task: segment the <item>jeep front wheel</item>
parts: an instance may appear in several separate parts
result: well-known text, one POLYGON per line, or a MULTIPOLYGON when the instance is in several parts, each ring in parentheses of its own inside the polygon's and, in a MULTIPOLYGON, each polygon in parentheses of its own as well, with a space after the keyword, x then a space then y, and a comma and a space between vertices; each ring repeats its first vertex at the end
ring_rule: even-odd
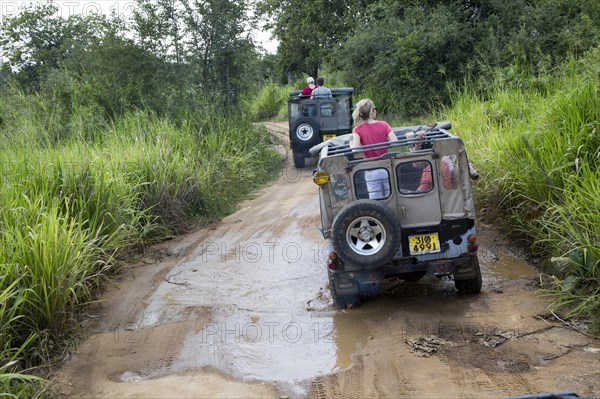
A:
POLYGON ((393 212, 380 203, 374 200, 359 200, 348 205, 339 212, 332 225, 332 240, 333 246, 338 255, 345 261, 355 265, 370 267, 382 266, 390 261, 399 250, 400 240, 400 233, 397 226, 396 219, 393 212))
POLYGON ((300 146, 305 147, 311 147, 319 142, 320 135, 319 129, 315 121, 305 118, 297 121, 292 127, 290 137, 293 143, 300 146))

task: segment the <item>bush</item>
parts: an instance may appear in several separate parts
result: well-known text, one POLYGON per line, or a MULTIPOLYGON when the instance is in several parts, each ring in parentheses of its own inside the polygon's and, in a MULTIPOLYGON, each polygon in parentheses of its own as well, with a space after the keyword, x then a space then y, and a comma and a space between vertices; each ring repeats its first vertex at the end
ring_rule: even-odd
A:
POLYGON ((290 91, 295 89, 288 87, 283 87, 271 82, 262 87, 258 96, 254 101, 251 107, 254 120, 259 121, 266 121, 278 116, 279 120, 284 114, 287 119, 287 101, 290 91))

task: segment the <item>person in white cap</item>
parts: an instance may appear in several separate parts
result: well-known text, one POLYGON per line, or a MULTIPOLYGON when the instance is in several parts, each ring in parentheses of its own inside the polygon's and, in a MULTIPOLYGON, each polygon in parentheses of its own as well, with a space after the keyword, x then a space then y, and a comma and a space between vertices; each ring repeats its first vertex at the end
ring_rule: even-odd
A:
POLYGON ((311 95, 313 90, 318 87, 314 83, 314 79, 313 77, 309 77, 308 76, 307 81, 308 86, 303 89, 301 93, 301 96, 309 96, 311 95))

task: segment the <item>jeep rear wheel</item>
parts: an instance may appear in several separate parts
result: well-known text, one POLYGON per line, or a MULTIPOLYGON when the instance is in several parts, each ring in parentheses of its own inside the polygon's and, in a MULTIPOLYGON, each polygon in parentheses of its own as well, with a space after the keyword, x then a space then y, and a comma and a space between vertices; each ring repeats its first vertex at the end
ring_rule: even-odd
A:
POLYGON ((319 129, 315 121, 310 119, 304 118, 298 120, 292 127, 290 137, 293 143, 300 146, 305 147, 311 147, 319 142, 320 138, 320 134, 319 129))
POLYGON ((293 158, 294 166, 297 168, 304 168, 305 166, 305 157, 303 153, 302 152, 294 151, 293 152, 293 158))
POLYGON ((400 235, 393 212, 380 203, 374 200, 359 200, 346 206, 339 212, 332 225, 332 238, 333 246, 338 255, 345 261, 355 265, 370 267, 382 266, 391 260, 398 251, 400 243, 400 235))
POLYGON ((471 256, 468 263, 468 268, 473 270, 474 275, 470 278, 464 279, 455 279, 455 286, 458 291, 463 294, 476 294, 480 292, 482 287, 482 280, 480 267, 477 256, 471 256))

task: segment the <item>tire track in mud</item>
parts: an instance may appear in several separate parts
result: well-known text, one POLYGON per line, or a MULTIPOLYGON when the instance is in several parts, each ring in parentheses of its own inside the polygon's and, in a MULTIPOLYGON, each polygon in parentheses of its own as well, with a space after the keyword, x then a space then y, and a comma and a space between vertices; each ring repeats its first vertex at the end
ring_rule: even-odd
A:
POLYGON ((464 365, 443 357, 440 362, 448 366, 451 377, 450 385, 454 386, 453 391, 457 393, 457 397, 461 399, 465 399, 487 397, 500 397, 524 395, 537 392, 536 385, 531 383, 525 378, 518 374, 491 370, 485 370, 478 367, 464 365))
POLYGON ((187 333, 190 329, 189 322, 180 322, 160 332, 160 341, 158 349, 159 357, 158 355, 157 363, 150 368, 151 372, 150 377, 157 377, 167 375, 172 371, 172 367, 179 354, 180 350, 183 346, 184 339, 187 337, 187 333))
POLYGON ((127 329, 134 329, 138 327, 141 319, 141 315, 148 302, 160 284, 163 283, 168 273, 176 264, 178 260, 172 260, 161 264, 148 265, 131 272, 131 276, 126 276, 125 281, 121 282, 127 284, 130 280, 132 286, 126 290, 121 290, 121 284, 117 283, 116 287, 112 289, 106 294, 102 308, 107 311, 106 317, 102 317, 100 328, 101 331, 123 331, 127 329))
POLYGON ((334 397, 353 399, 360 399, 366 397, 364 386, 364 363, 362 355, 358 353, 354 355, 354 360, 352 366, 348 369, 335 374, 317 377, 310 385, 309 390, 308 397, 315 399, 326 399, 334 397))
POLYGON ((368 396, 379 398, 390 398, 407 397, 405 398, 415 397, 415 391, 409 379, 402 373, 400 371, 398 364, 388 359, 379 360, 375 357, 375 364, 373 368, 373 375, 372 392, 368 396))
POLYGON ((389 358, 379 359, 375 356, 368 356, 366 361, 364 355, 358 353, 353 356, 353 365, 347 369, 334 374, 318 377, 309 386, 308 398, 317 399, 326 399, 334 397, 354 399, 371 398, 383 399, 392 398, 409 398, 416 397, 416 392, 409 378, 404 375, 396 362, 389 358))

